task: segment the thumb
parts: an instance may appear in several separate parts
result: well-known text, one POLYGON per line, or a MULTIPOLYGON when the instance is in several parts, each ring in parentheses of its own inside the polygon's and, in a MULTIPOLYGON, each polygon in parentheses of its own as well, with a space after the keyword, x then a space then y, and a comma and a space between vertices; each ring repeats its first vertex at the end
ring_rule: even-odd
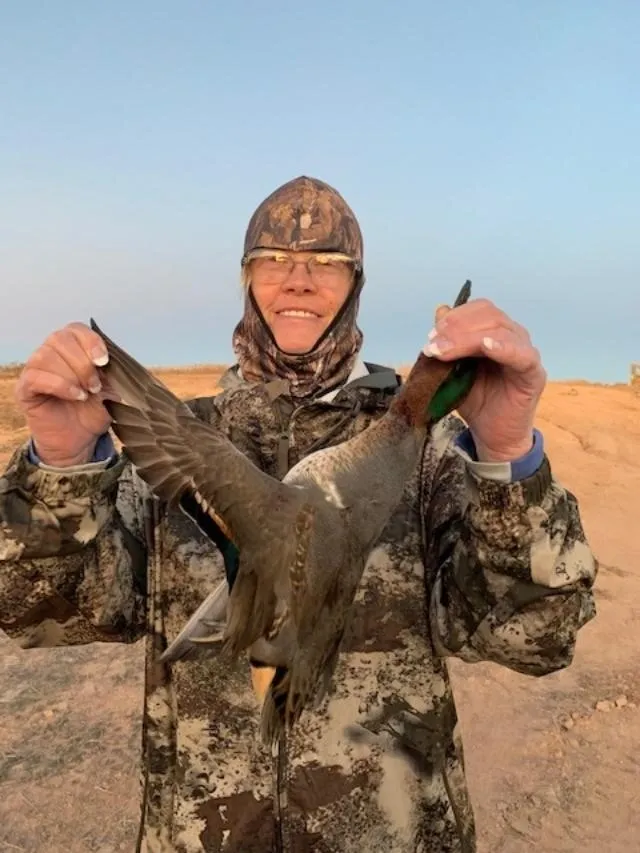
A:
POLYGON ((436 307, 435 312, 435 321, 436 325, 447 313, 452 310, 451 307, 445 304, 441 303, 436 307))

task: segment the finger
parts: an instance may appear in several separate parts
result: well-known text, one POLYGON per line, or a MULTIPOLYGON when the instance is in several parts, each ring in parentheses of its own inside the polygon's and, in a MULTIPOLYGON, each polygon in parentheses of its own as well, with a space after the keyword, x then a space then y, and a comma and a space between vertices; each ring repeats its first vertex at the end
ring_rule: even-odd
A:
POLYGON ((518 340, 519 345, 531 346, 531 340, 528 331, 485 300, 482 309, 464 317, 459 312, 466 306, 462 305, 445 312, 440 312, 439 320, 428 336, 428 340, 434 345, 432 355, 443 356, 445 352, 452 357, 459 357, 470 354, 478 354, 482 348, 482 337, 497 337, 502 340, 506 334, 518 340))
POLYGON ((448 337, 452 337, 458 332, 471 333, 475 331, 489 330, 495 327, 501 327, 516 332, 527 332, 519 326, 504 312, 496 307, 491 301, 484 299, 479 299, 460 305, 441 315, 436 324, 436 333, 448 337))
POLYGON ((447 313, 448 313, 452 310, 450 306, 446 304, 439 304, 435 310, 435 322, 436 326, 443 320, 447 313))
POLYGON ((108 362, 108 355, 106 346, 98 334, 85 324, 77 322, 69 323, 66 328, 72 332, 80 345, 87 354, 93 364, 99 367, 105 366, 108 362))
POLYGON ((53 372, 35 367, 31 367, 24 370, 16 388, 16 394, 21 401, 28 402, 43 396, 52 397, 68 401, 87 401, 88 393, 75 382, 57 372, 53 372))
POLYGON ((524 343, 516 336, 485 335, 482 339, 481 344, 485 355, 493 361, 520 373, 527 373, 537 368, 541 368, 541 359, 539 351, 529 343, 524 343))
POLYGON ((77 384, 94 394, 98 393, 102 387, 95 364, 90 355, 81 343, 81 338, 69 326, 53 334, 47 341, 48 345, 56 352, 65 363, 73 376, 77 380, 77 384))
POLYGON ((494 326, 487 330, 482 329, 470 331, 466 329, 456 332, 452 330, 447 331, 447 337, 437 334, 431 337, 426 350, 426 354, 447 361, 468 357, 480 357, 489 355, 491 344, 487 346, 486 340, 496 342, 496 350, 502 344, 506 346, 532 349, 529 341, 520 337, 517 333, 503 327, 494 326))
POLYGON ((26 364, 26 368, 34 368, 47 372, 55 373, 66 379, 73 381, 75 377, 73 372, 65 360, 50 343, 45 342, 30 356, 26 364))

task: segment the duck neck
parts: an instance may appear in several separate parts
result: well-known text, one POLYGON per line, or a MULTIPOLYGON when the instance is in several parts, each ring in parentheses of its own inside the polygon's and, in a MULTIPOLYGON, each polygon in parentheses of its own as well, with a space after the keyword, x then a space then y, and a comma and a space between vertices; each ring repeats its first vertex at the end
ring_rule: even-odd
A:
POLYGON ((390 407, 390 411, 401 419, 412 429, 426 429, 430 424, 428 409, 430 403, 438 389, 451 371, 452 365, 427 356, 421 351, 400 391, 394 398, 390 407))

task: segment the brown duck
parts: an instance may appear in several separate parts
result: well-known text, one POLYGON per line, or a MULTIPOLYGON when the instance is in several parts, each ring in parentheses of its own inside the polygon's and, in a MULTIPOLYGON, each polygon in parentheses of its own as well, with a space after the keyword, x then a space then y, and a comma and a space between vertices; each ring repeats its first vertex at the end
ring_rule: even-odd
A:
MULTIPOLYGON (((154 376, 106 336, 91 319, 91 327, 104 339, 110 359, 101 370, 106 386, 120 401, 104 400, 113 420, 112 428, 142 479, 170 506, 191 507, 212 522, 217 544, 236 551, 237 574, 212 592, 163 656, 166 660, 181 656, 186 646, 199 642, 212 643, 211 629, 219 624, 222 650, 234 658, 247 649, 251 659, 269 667, 262 710, 262 733, 266 743, 276 739, 282 727, 291 727, 306 707, 321 700, 329 686, 347 621, 367 557, 397 504, 431 427, 458 405, 472 387, 476 366, 475 358, 447 364, 420 353, 408 376, 383 417, 353 439, 303 458, 280 482, 261 471, 216 428, 196 418, 188 407, 154 376)), ((468 300, 471 285, 467 280, 454 305, 468 300)))

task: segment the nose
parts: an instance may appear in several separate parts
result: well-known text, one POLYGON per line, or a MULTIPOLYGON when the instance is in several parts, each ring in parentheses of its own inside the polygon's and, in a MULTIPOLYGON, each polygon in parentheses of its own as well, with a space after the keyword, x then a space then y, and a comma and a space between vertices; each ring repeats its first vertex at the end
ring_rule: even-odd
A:
POLYGON ((316 287, 311 277, 306 261, 298 261, 294 263, 293 268, 283 283, 283 290, 290 292, 314 292, 316 287))

